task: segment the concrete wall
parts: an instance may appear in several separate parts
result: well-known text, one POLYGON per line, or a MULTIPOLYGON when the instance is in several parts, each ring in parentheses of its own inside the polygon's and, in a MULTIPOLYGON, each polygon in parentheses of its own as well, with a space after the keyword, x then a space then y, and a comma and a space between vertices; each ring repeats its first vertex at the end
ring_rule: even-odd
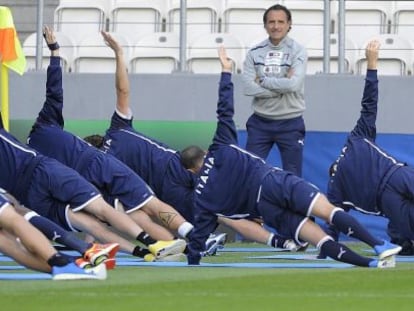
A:
MULTIPOLYGON (((214 121, 219 75, 172 74, 168 75, 149 75, 131 75, 131 104, 136 120, 195 121, 214 121)), ((347 132, 352 128, 359 114, 360 104, 364 82, 364 76, 346 75, 316 75, 306 77, 306 90, 307 110, 305 116, 307 129, 312 131, 347 132)), ((72 74, 64 74, 65 106, 65 115, 66 119, 95 120, 104 120, 109 118, 113 111, 115 102, 114 79, 112 74, 72 74)), ((379 133, 414 133, 414 104, 413 95, 414 77, 384 76, 380 78, 379 112, 377 125, 379 133)), ((46 71, 31 72, 21 76, 11 73, 9 78, 10 82, 10 119, 33 119, 37 114, 44 100, 46 71)), ((234 75, 236 112, 235 119, 239 129, 244 129, 246 121, 251 112, 250 99, 242 94, 241 76, 234 75)))

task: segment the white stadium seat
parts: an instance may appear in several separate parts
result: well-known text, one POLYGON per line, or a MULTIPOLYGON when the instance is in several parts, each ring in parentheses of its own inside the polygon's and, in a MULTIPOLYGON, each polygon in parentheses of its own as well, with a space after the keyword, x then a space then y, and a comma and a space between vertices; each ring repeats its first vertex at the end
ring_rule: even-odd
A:
POLYGON ((165 0, 133 0, 135 1, 127 0, 114 0, 114 1, 110 15, 110 30, 113 32, 121 33, 129 37, 130 41, 135 41, 140 37, 150 33, 153 33, 162 31, 162 23, 166 13, 166 7, 165 0))
POLYGON ((54 15, 55 30, 66 33, 72 37, 77 41, 81 41, 82 37, 91 33, 97 33, 105 29, 105 25, 107 16, 107 12, 110 4, 110 0, 92 0, 88 1, 72 0, 65 0, 60 2, 59 6, 56 9, 54 15))
MULTIPOLYGON (((323 42, 322 38, 318 36, 310 40, 306 45, 308 56, 307 70, 307 74, 314 74, 323 72, 323 63, 324 57, 323 42)), ((351 40, 347 38, 345 41, 345 64, 344 73, 355 73, 355 64, 358 54, 358 48, 356 44, 351 40)), ((330 39, 330 73, 338 73, 338 34, 331 34, 330 39)))
MULTIPOLYGON (((388 33, 388 22, 392 6, 392 1, 345 1, 345 36, 353 41, 358 45, 364 43, 367 39, 377 35, 388 33)), ((335 24, 338 25, 337 21, 335 24)))
POLYGON ((267 36, 263 23, 263 15, 266 9, 283 1, 263 0, 252 1, 246 0, 227 0, 224 5, 222 21, 223 27, 223 32, 231 34, 240 38, 246 47, 250 47, 264 40, 267 36))
MULTIPOLYGON (((60 55, 62 59, 62 68, 64 72, 70 72, 75 51, 75 44, 74 40, 64 33, 60 32, 55 32, 55 35, 60 46, 60 55)), ((26 71, 32 71, 36 69, 36 59, 37 33, 31 33, 25 40, 22 47, 24 53, 26 57, 26 71)), ((46 69, 49 64, 50 55, 50 51, 42 37, 42 69, 46 69)))
POLYGON ((286 0, 282 3, 291 11, 292 17, 292 28, 290 32, 289 31, 289 36, 304 45, 309 39, 314 37, 318 37, 322 38, 323 34, 324 24, 324 1, 316 0, 308 0, 302 1, 290 0, 286 0))
POLYGON ((414 35, 413 37, 414 29, 414 1, 394 1, 395 4, 394 9, 392 22, 393 26, 393 33, 397 34, 406 38, 414 42, 414 35))
POLYGON ((216 74, 221 72, 221 67, 218 55, 218 48, 223 45, 226 49, 228 57, 233 61, 233 73, 240 73, 245 56, 245 48, 241 41, 233 35, 226 33, 215 33, 213 34, 208 34, 201 36, 189 45, 187 62, 189 70, 194 73, 212 73, 216 74))
MULTIPOLYGON (((219 19, 221 15, 223 0, 207 0, 202 1, 198 0, 186 0, 186 7, 187 37, 189 42, 201 34, 218 32, 219 24, 219 19)), ((170 0, 169 4, 167 24, 167 30, 170 32, 174 32, 178 34, 180 31, 180 8, 181 0, 170 0)))
POLYGON ((361 54, 357 63, 358 69, 356 73, 364 75, 366 71, 367 64, 365 56, 365 48, 368 42, 372 39, 377 39, 380 41, 381 47, 379 51, 378 66, 378 75, 412 75, 413 53, 413 46, 411 42, 405 38, 394 34, 383 34, 367 40, 360 48, 361 54))
POLYGON ((171 73, 178 69, 179 57, 179 38, 177 34, 173 33, 152 33, 154 34, 149 34, 143 37, 133 44, 130 60, 131 73, 161 73, 166 74, 171 73))
MULTIPOLYGON (((106 45, 101 34, 91 34, 83 39, 80 43, 77 49, 77 53, 74 59, 73 71, 79 73, 115 73, 115 56, 113 50, 106 45)), ((123 46, 125 60, 128 64, 129 58, 129 42, 125 37, 117 33, 112 33, 116 40, 123 46)))

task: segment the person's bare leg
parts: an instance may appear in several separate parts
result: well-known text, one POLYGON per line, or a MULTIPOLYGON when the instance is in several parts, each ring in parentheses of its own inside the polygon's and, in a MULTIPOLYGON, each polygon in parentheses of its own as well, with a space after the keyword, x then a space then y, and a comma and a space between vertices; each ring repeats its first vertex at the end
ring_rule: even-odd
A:
POLYGON ((232 219, 224 217, 218 217, 218 222, 232 229, 241 235, 248 240, 264 244, 268 244, 267 243, 271 235, 271 233, 261 226, 262 225, 254 221, 249 220, 245 219, 232 219))
POLYGON ((51 268, 46 261, 39 257, 35 254, 31 253, 20 244, 16 239, 16 237, 5 231, 0 229, 0 251, 7 256, 11 257, 18 263, 30 269, 43 272, 49 273, 51 272, 51 268))
POLYGON ((167 204, 155 197, 146 204, 140 209, 151 217, 155 217, 157 219, 167 228, 176 232, 181 225, 186 222, 183 216, 178 212, 171 206, 167 204))
POLYGON ((52 246, 47 238, 37 229, 29 223, 10 206, 10 207, 3 209, 1 214, 0 221, 0 227, 9 232, 13 235, 19 238, 21 242, 28 251, 35 254, 46 262, 57 252, 52 246))
POLYGON ((162 240, 166 241, 174 239, 174 235, 164 227, 154 222, 152 218, 148 214, 141 210, 137 210, 127 214, 129 216, 146 232, 152 237, 157 240, 162 240))
POLYGON ((120 249, 125 252, 132 253, 135 247, 135 244, 120 236, 109 229, 107 225, 103 223, 95 217, 91 216, 84 212, 74 212, 69 209, 68 214, 71 225, 75 227, 75 228, 92 236, 102 243, 117 243, 120 245, 120 249))
MULTIPOLYGON (((135 240, 138 236, 138 235, 144 231, 141 227, 132 220, 129 216, 124 213, 113 208, 105 202, 103 198, 98 198, 88 204, 83 210, 95 216, 99 219, 110 224, 116 230, 123 233, 126 236, 135 240)), ((116 240, 111 242, 117 242, 116 240)))
POLYGON ((328 236, 322 229, 319 225, 310 220, 306 220, 306 221, 301 228, 300 232, 299 233, 299 237, 300 239, 308 242, 314 246, 317 246, 319 242, 328 236))

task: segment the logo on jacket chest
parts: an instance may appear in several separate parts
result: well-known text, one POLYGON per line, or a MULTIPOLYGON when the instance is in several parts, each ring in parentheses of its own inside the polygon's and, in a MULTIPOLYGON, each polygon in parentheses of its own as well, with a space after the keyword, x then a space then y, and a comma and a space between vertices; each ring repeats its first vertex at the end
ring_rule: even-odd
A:
POLYGON ((209 178, 209 174, 214 165, 214 159, 213 157, 210 157, 206 158, 203 166, 200 173, 200 178, 196 188, 195 191, 197 194, 201 194, 202 191, 207 183, 209 178))

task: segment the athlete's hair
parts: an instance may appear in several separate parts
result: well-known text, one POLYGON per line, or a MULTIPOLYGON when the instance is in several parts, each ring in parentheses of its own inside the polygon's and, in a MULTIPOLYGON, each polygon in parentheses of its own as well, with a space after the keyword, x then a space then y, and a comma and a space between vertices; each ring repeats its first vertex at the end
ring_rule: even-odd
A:
POLYGON ((197 146, 193 145, 192 145, 183 149, 180 153, 181 162, 183 166, 187 169, 192 169, 197 167, 198 165, 203 159, 205 155, 205 151, 201 148, 197 146))
MULTIPOLYGON (((279 10, 284 11, 287 17, 288 22, 292 22, 292 18, 291 11, 286 7, 282 5, 278 4, 277 4, 270 7, 264 12, 263 17, 263 24, 266 25, 267 20, 267 16, 269 12, 275 10, 275 11, 279 10)), ((291 28, 290 26, 289 30, 289 32, 291 28)))
POLYGON ((102 147, 104 143, 104 137, 98 134, 93 134, 95 135, 89 135, 91 136, 84 137, 84 140, 93 146, 99 149, 102 148, 102 147))

